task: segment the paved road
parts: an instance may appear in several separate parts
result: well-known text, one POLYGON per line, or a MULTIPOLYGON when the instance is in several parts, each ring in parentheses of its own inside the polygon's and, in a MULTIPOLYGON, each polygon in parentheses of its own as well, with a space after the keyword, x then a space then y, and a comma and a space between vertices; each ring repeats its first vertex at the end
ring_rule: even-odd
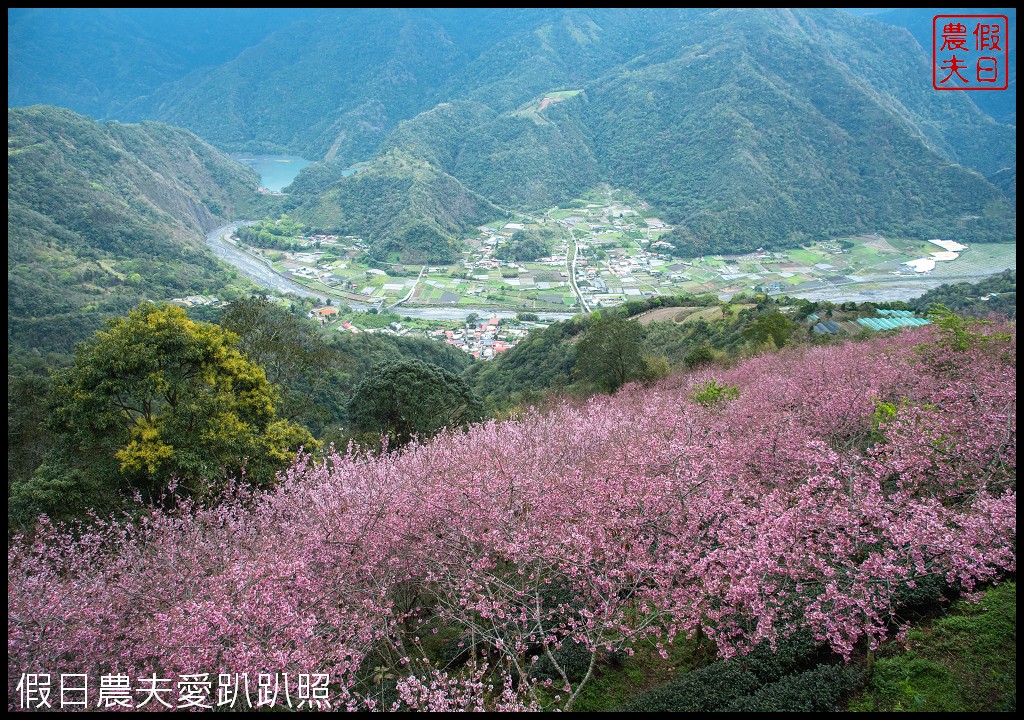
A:
POLYGON ((583 313, 589 313, 590 309, 585 298, 579 289, 576 280, 576 270, 579 247, 575 237, 574 230, 570 226, 569 233, 573 249, 572 259, 569 269, 569 274, 570 284, 573 291, 583 310, 583 313))
POLYGON ((551 213, 559 208, 555 207, 547 211, 545 215, 548 220, 552 220, 558 225, 562 226, 563 231, 568 230, 569 242, 567 246, 566 265, 568 271, 570 287, 581 306, 583 313, 589 313, 590 309, 585 298, 579 289, 576 280, 576 266, 579 250, 574 233, 573 228, 569 225, 560 220, 555 220, 551 217, 551 213), (569 245, 571 245, 571 259, 569 253, 569 245))
POLYGON ((206 241, 216 256, 228 262, 244 275, 261 287, 283 293, 293 293, 302 297, 324 298, 322 294, 316 293, 296 283, 273 269, 261 258, 245 251, 227 240, 237 228, 251 223, 243 221, 238 221, 216 229, 207 234, 206 241))
POLYGON ((416 281, 412 286, 407 294, 396 302, 389 306, 390 310, 410 300, 415 292, 417 286, 427 269, 427 265, 423 265, 416 281))

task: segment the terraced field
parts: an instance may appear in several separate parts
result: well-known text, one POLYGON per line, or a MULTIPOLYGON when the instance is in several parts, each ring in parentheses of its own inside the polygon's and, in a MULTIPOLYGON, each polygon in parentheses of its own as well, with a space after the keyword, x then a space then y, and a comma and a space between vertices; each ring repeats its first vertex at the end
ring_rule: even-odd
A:
MULTIPOLYGON (((699 319, 710 321, 724 317, 725 312, 721 306, 716 305, 708 307, 703 306, 689 307, 680 307, 660 308, 643 313, 635 318, 641 325, 647 325, 653 322, 670 322, 682 323, 695 321, 699 319)), ((729 305, 729 311, 734 312, 751 307, 750 304, 729 305)))

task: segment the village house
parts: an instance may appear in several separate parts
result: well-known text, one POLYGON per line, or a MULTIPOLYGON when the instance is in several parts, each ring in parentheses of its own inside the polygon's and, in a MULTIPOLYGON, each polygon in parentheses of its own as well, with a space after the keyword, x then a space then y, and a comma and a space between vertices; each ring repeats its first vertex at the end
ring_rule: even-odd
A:
POLYGON ((339 312, 337 308, 332 306, 326 306, 324 307, 316 308, 311 312, 310 316, 324 320, 332 320, 336 318, 339 312))

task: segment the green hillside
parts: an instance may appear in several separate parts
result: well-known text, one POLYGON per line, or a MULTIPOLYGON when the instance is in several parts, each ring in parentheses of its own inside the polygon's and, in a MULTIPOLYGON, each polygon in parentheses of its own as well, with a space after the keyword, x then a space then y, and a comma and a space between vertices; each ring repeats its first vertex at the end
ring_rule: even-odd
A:
POLYGON ((677 46, 687 38, 690 25, 709 10, 667 8, 580 8, 556 11, 533 25, 520 25, 515 33, 506 38, 497 38, 489 48, 451 77, 445 89, 446 97, 471 99, 488 105, 499 111, 513 111, 532 99, 552 90, 578 88, 584 84, 622 71, 626 64, 656 48, 677 46))
MULTIPOLYGON (((917 236, 950 236, 979 241, 1015 238, 1014 212, 1003 193, 927 137, 932 135, 951 147, 963 133, 989 138, 1003 159, 980 161, 984 170, 1014 159, 1013 130, 997 125, 975 109, 957 124, 932 122, 938 110, 927 103, 914 104, 916 88, 900 88, 905 101, 866 81, 848 53, 845 61, 835 58, 802 27, 812 22, 819 36, 839 35, 826 24, 837 19, 829 13, 721 12, 704 19, 694 38, 721 37, 723 41, 698 43, 590 88, 579 111, 594 134, 595 153, 615 183, 630 185, 680 227, 673 240, 683 254, 755 249, 759 246, 792 246, 805 239, 855 231, 900 232, 917 236)), ((868 21, 855 22, 866 65, 886 40, 892 59, 921 69, 925 67, 920 51, 887 38, 870 45, 868 21)), ((943 101, 951 118, 955 101, 943 101)), ((899 73, 908 86, 913 73, 899 73)))
POLYGON ((257 202, 255 174, 184 130, 156 123, 134 125, 100 124, 65 109, 44 106, 8 110, 8 351, 30 349, 67 353, 113 315, 122 315, 144 298, 156 300, 191 294, 221 294, 229 282, 224 270, 206 253, 203 233, 242 213, 254 211, 257 202))
MULTIPOLYGON (((459 249, 458 237, 470 227, 501 215, 501 211, 453 178, 429 163, 402 152, 394 151, 380 157, 359 172, 339 180, 320 192, 307 194, 292 214, 312 225, 334 229, 342 233, 360 235, 369 241, 371 255, 382 260, 394 256, 403 263, 452 263, 459 249)), ((292 190, 296 196, 303 197, 302 193, 292 190)))
POLYGON ((129 106, 129 112, 187 127, 218 146, 235 150, 289 150, 310 158, 343 159, 346 163, 367 158, 397 122, 429 108, 441 98, 438 92, 449 77, 466 63, 479 46, 509 34, 540 11, 477 10, 473 22, 465 23, 465 11, 382 9, 347 9, 322 13, 307 21, 291 24, 222 65, 190 75, 129 106))
POLYGON ((125 114, 124 106, 200 68, 221 65, 279 28, 322 11, 298 8, 190 8, 187 13, 178 8, 59 8, 33 7, 8 9, 8 108, 42 103, 62 106, 95 118, 134 120, 125 114))

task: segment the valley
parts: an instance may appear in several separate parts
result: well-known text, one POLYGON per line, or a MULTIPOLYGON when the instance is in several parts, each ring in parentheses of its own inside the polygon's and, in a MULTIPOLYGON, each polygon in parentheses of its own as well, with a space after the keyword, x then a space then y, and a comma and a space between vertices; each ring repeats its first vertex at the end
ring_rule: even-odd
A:
POLYGON ((736 255, 712 254, 687 258, 675 257, 667 240, 674 228, 655 215, 648 204, 629 192, 604 186, 569 203, 537 213, 517 212, 512 221, 500 220, 482 225, 461 239, 464 247, 456 263, 413 265, 367 259, 367 243, 357 236, 298 232, 275 243, 292 249, 252 247, 226 237, 218 244, 229 260, 255 281, 272 270, 273 276, 264 287, 343 302, 354 308, 396 309, 403 314, 437 317, 435 309, 450 308, 449 314, 536 312, 563 315, 617 306, 630 300, 681 294, 714 293, 724 300, 738 293, 762 293, 836 302, 910 299, 945 282, 989 276, 1017 266, 1014 243, 973 244, 961 253, 946 253, 929 241, 869 234, 843 237, 780 250, 763 250, 736 255), (931 270, 918 272, 907 263, 939 255, 931 270), (517 257, 516 252, 534 236, 542 238, 517 257))

